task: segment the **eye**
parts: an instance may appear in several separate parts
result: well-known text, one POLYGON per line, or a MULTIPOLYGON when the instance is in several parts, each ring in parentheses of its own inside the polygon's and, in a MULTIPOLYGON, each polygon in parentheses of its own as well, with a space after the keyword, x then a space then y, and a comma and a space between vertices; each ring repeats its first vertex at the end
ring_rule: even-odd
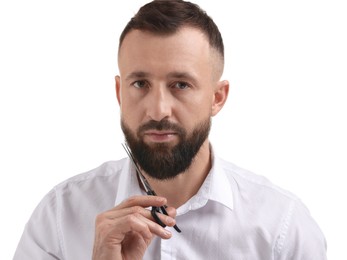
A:
POLYGON ((137 81, 136 81, 133 83, 132 84, 134 87, 140 89, 145 87, 149 84, 144 80, 139 80, 137 81))
POLYGON ((178 89, 183 90, 189 88, 189 84, 185 82, 175 82, 172 87, 178 89))

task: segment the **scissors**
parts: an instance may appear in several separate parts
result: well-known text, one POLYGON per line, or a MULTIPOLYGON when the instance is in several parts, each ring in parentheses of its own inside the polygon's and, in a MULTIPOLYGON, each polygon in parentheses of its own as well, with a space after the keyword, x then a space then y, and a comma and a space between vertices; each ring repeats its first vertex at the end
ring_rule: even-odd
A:
MULTIPOLYGON (((123 146, 123 147, 126 152, 133 163, 135 167, 137 175, 140 180, 142 185, 144 188, 147 195, 156 196, 158 196, 156 194, 149 184, 147 180, 141 172, 139 166, 138 166, 134 157, 130 149, 127 145, 126 143, 121 145, 123 146)), ((165 227, 167 226, 160 220, 160 219, 157 214, 158 213, 168 215, 167 211, 166 210, 167 206, 165 205, 160 207, 152 206, 151 213, 151 214, 154 219, 160 226, 165 227)), ((176 226, 178 225, 173 226, 176 231, 180 233, 182 231, 176 226)))

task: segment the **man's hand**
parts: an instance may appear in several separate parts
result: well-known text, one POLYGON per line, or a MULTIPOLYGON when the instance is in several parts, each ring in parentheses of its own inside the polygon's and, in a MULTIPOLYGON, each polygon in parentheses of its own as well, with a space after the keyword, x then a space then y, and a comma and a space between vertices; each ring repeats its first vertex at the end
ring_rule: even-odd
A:
MULTIPOLYGON (((160 207, 166 204, 166 198, 155 196, 136 196, 128 199, 112 209, 97 216, 95 230, 95 237, 93 253, 93 260, 138 259, 142 259, 144 254, 154 235, 156 235, 164 239, 168 239, 172 236, 170 232, 155 222, 151 215, 151 212, 145 208, 152 206, 160 207)), ((158 213, 158 215, 162 222, 168 226, 175 226, 175 220, 176 210, 171 207, 167 207, 168 216, 158 213)))

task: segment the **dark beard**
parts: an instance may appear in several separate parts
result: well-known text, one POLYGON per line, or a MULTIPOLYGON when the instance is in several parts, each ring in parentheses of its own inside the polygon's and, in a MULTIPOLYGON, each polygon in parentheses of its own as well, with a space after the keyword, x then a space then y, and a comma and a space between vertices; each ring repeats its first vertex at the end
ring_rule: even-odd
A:
POLYGON ((121 126, 127 142, 137 162, 144 171, 150 176, 156 179, 163 180, 172 179, 189 168, 194 158, 207 138, 208 137, 211 125, 211 120, 208 118, 196 126, 192 132, 188 135, 185 129, 176 124, 172 123, 167 120, 155 121, 151 121, 139 127, 136 135, 129 129, 123 119, 121 121, 121 126), (161 130, 173 130, 178 134, 179 140, 178 144, 172 147, 165 143, 160 143, 149 145, 143 142, 143 132, 150 129, 161 130))

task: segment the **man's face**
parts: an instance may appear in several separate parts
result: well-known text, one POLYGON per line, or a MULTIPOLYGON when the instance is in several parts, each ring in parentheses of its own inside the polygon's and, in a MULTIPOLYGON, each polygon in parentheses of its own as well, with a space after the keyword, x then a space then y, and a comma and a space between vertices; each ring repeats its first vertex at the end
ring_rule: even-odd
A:
POLYGON ((215 105, 218 86, 218 81, 215 74, 216 55, 209 45, 205 37, 199 30, 191 28, 183 28, 173 35, 165 36, 160 36, 137 30, 131 31, 125 38, 119 51, 119 64, 120 76, 116 78, 117 97, 120 105, 121 111, 122 128, 129 146, 140 165, 149 175, 159 179, 165 179, 174 177, 188 168, 203 143, 207 141, 211 117, 221 109, 215 105))

